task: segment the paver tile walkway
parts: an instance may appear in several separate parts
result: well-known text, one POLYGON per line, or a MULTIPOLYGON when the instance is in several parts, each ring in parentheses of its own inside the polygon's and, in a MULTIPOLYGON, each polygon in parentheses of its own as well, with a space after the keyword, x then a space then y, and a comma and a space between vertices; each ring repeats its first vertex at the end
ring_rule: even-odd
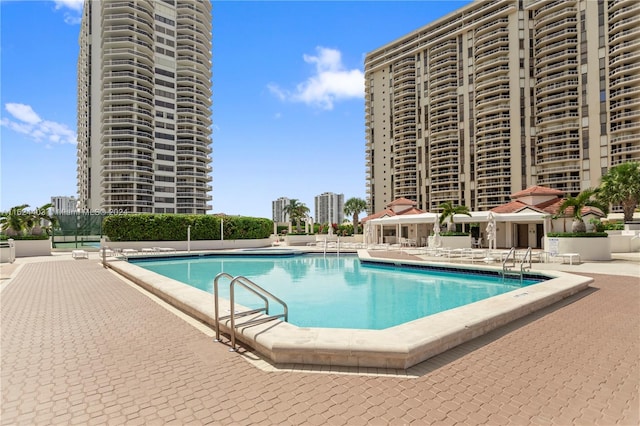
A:
POLYGON ((146 296, 92 260, 26 263, 9 284, 4 284, 1 293, 1 388, 0 425, 39 425, 234 424, 376 425, 381 424, 481 424, 638 425, 639 420, 640 334, 640 284, 637 277, 597 275, 591 289, 433 358, 413 368, 419 377, 276 371, 263 371, 146 296))

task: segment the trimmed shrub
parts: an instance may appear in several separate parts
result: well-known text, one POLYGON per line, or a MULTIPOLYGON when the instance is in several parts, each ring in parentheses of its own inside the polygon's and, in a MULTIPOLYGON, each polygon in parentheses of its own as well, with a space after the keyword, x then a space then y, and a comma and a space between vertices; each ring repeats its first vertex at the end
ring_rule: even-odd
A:
POLYGON ((190 236, 191 240, 220 240, 221 223, 223 220, 224 239, 261 239, 270 237, 273 227, 273 223, 270 219, 234 216, 192 215, 168 214, 128 214, 124 215, 114 215, 106 217, 103 222, 103 233, 112 241, 182 241, 187 240, 188 227, 191 226, 190 236))
POLYGON ((8 239, 19 240, 46 240, 50 238, 49 235, 45 234, 41 235, 24 235, 8 236, 5 234, 0 234, 0 241, 7 241, 8 239))
POLYGON ((569 238, 597 238, 608 237, 608 234, 605 232, 595 232, 577 233, 573 233, 569 232, 565 233, 553 232, 555 233, 548 233, 546 237, 569 238))

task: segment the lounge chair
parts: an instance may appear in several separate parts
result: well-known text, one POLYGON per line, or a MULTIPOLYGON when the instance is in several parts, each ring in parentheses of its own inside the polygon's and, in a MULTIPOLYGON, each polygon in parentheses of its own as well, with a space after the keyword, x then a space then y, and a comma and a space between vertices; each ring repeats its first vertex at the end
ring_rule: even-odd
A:
POLYGON ((471 247, 474 248, 482 248, 482 239, 480 238, 471 238, 471 247))
POLYGON ((176 250, 175 248, 165 247, 153 247, 154 250, 158 252, 176 252, 176 250))
POLYGON ((72 258, 75 259, 88 259, 89 257, 89 255, 87 251, 83 250, 73 250, 72 253, 72 258))

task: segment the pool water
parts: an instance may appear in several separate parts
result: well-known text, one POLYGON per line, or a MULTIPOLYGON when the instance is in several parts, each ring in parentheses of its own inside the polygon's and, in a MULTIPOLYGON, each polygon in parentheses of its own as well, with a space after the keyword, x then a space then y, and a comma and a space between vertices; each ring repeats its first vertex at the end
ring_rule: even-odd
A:
MULTIPOLYGON (((511 291, 538 282, 533 280, 504 280, 500 277, 475 274, 408 269, 400 267, 361 263, 356 256, 321 256, 315 255, 246 257, 235 256, 212 256, 130 260, 138 266, 203 290, 212 293, 214 279, 218 273, 225 272, 233 276, 243 275, 283 300, 289 307, 289 322, 300 327, 346 328, 361 329, 383 329, 511 291)), ((240 287, 236 287, 236 302, 252 308, 262 307, 261 302, 240 287)), ((220 297, 229 298, 229 279, 221 279, 219 283, 220 297)), ((273 304, 270 314, 281 313, 274 309, 277 304, 273 304)))

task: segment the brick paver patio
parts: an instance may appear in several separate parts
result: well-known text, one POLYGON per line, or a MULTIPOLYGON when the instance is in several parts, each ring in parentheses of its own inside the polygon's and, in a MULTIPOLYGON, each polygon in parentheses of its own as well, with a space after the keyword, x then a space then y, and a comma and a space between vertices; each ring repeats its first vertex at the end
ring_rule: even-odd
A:
POLYGON ((421 374, 417 377, 278 371, 263 371, 205 334, 91 260, 27 263, 1 293, 1 425, 97 424, 120 425, 153 424, 306 424, 311 425, 418 424, 486 424, 639 425, 640 285, 638 277, 591 275, 596 280, 589 290, 429 360, 413 369, 421 374))

